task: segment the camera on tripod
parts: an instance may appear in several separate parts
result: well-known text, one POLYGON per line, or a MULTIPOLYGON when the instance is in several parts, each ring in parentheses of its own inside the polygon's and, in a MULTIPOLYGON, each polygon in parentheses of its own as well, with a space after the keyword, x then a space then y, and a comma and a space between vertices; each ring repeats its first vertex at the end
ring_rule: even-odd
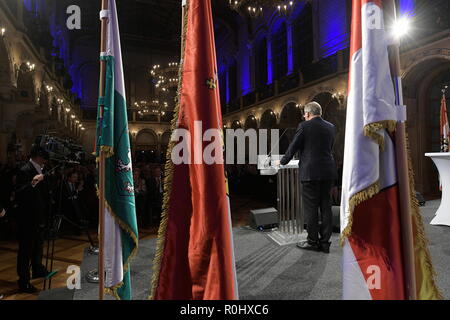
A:
POLYGON ((39 146, 45 149, 49 154, 51 160, 59 162, 79 163, 84 161, 86 156, 82 146, 74 144, 70 140, 58 138, 50 135, 38 135, 35 141, 35 145, 39 146))

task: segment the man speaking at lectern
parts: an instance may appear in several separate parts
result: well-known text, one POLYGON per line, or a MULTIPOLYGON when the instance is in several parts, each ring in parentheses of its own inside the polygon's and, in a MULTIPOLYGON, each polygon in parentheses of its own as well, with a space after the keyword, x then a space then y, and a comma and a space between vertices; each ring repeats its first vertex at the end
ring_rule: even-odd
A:
POLYGON ((334 125, 322 119, 322 107, 316 102, 311 102, 306 105, 304 109, 304 117, 306 121, 300 123, 293 140, 284 156, 278 164, 285 165, 289 162, 298 151, 299 159, 299 178, 302 184, 302 193, 305 217, 308 235, 307 240, 299 243, 298 247, 305 250, 322 251, 329 254, 330 240, 333 228, 332 223, 331 196, 330 193, 337 175, 334 159, 332 153, 336 132, 334 125), (319 208, 321 213, 322 222, 319 227, 319 208))

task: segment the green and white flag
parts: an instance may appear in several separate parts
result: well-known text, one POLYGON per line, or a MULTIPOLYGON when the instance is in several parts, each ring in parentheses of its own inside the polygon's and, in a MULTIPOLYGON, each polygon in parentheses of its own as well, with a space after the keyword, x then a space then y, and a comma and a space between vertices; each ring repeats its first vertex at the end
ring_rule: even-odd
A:
POLYGON ((136 217, 131 154, 129 135, 121 50, 119 30, 115 0, 109 0, 109 11, 101 10, 100 17, 108 17, 107 34, 107 47, 106 52, 102 52, 100 59, 106 61, 106 85, 105 96, 99 98, 99 106, 97 120, 97 130, 96 153, 98 157, 101 149, 106 152, 105 172, 105 194, 104 231, 103 237, 105 281, 105 288, 118 299, 131 300, 130 260, 136 253, 138 245, 138 231, 136 217), (101 113, 100 106, 103 106, 103 117, 101 113))

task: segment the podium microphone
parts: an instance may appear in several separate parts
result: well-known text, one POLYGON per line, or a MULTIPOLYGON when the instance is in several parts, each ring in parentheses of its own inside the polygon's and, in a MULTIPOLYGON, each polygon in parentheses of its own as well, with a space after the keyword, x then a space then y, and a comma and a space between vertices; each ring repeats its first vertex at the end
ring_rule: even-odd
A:
POLYGON ((270 167, 271 157, 271 155, 274 150, 279 144, 281 140, 281 139, 287 131, 288 128, 285 128, 281 136, 279 138, 277 142, 270 151, 267 156, 264 163, 264 167, 270 167))

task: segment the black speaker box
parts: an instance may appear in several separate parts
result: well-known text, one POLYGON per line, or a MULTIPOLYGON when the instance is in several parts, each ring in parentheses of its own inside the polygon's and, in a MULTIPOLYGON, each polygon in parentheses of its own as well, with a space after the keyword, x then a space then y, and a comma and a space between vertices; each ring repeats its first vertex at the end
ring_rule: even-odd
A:
POLYGON ((250 225, 252 228, 261 230, 262 229, 268 229, 273 228, 278 226, 278 211, 274 208, 264 208, 266 209, 261 209, 251 210, 250 213, 250 225))

